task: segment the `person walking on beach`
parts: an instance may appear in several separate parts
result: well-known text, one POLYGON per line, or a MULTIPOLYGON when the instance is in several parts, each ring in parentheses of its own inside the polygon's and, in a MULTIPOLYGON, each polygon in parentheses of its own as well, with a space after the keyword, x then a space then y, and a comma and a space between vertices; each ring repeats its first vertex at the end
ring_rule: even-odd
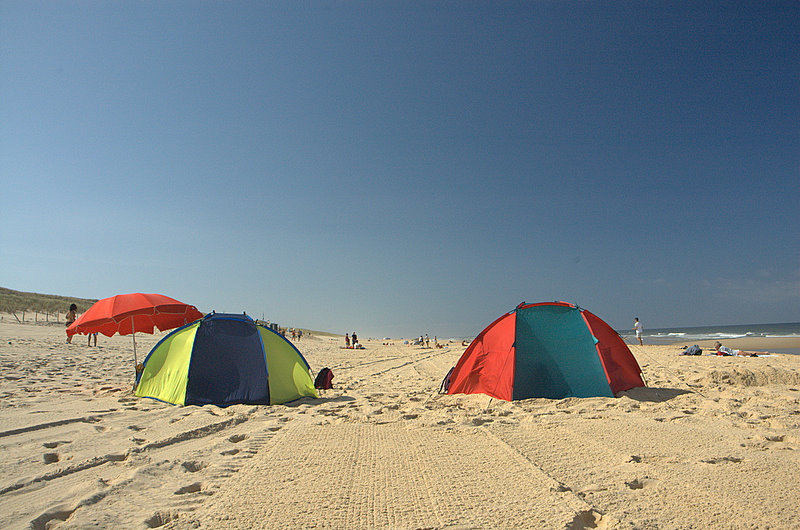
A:
POLYGON ((641 322, 639 321, 638 317, 635 317, 634 328, 633 328, 636 334, 636 337, 641 345, 643 345, 642 335, 643 329, 641 322))
MULTIPOLYGON (((70 305, 68 313, 66 315, 66 327, 68 327, 73 323, 74 323, 77 318, 77 305, 73 303, 70 305)), ((72 336, 67 335, 66 343, 71 343, 72 336)))
POLYGON ((345 342, 346 348, 350 348, 350 340, 349 333, 346 333, 345 338, 345 342))

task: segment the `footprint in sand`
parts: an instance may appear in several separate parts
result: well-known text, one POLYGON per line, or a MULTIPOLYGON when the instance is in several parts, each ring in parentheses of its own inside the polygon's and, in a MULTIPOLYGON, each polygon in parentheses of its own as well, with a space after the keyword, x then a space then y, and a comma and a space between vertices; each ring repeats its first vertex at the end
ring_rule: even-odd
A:
POLYGON ((205 468, 207 466, 203 462, 191 461, 186 461, 181 464, 184 469, 190 473, 194 473, 199 471, 205 468))
POLYGON ((71 441, 69 440, 62 440, 58 441, 48 442, 42 444, 44 448, 53 449, 59 446, 67 443, 71 443, 71 441))
POLYGON ((202 484, 200 482, 196 482, 185 486, 184 486, 175 491, 174 494, 179 495, 190 493, 195 493, 200 492, 202 488, 202 484))
POLYGON ((725 457, 706 459, 701 460, 702 463, 714 464, 725 463, 738 463, 742 462, 742 459, 737 457, 732 457, 728 456, 730 457, 725 457))
POLYGON ((136 425, 131 425, 127 428, 136 432, 137 432, 141 431, 145 429, 144 427, 140 427, 136 425))
POLYGON ((224 451, 223 450, 220 454, 224 456, 230 456, 238 454, 241 451, 238 449, 234 449, 236 448, 224 451))
POLYGON ((631 481, 626 481, 625 484, 628 488, 633 490, 638 489, 642 489, 653 485, 658 481, 645 476, 644 478, 635 478, 631 481))
POLYGON ((59 457, 58 453, 46 453, 44 454, 43 455, 43 459, 45 464, 50 464, 55 463, 59 461, 59 457))
POLYGON ((228 440, 232 443, 238 443, 246 439, 248 435, 241 434, 237 434, 229 437, 228 440))
POLYGON ((145 521, 145 525, 149 528, 157 528, 163 526, 173 520, 173 516, 169 513, 156 513, 145 521))

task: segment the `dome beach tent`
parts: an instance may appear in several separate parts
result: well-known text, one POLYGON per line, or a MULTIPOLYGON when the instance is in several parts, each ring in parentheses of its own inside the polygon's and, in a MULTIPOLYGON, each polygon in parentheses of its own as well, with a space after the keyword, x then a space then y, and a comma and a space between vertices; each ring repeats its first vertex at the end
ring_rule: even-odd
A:
POLYGON ((211 313, 200 320, 177 329, 162 339, 148 355, 137 381, 136 396, 147 397, 179 405, 199 405, 212 404, 224 407, 235 404, 278 404, 294 400, 304 396, 317 397, 308 363, 294 345, 274 331, 258 324, 245 314, 219 314, 211 313))
POLYGON ((466 350, 449 375, 448 394, 465 393, 482 393, 507 401, 537 397, 552 398, 604 396, 613 397, 618 392, 645 385, 641 376, 641 369, 624 341, 608 324, 590 312, 565 301, 533 304, 521 304, 514 310, 500 317, 481 332, 466 350))

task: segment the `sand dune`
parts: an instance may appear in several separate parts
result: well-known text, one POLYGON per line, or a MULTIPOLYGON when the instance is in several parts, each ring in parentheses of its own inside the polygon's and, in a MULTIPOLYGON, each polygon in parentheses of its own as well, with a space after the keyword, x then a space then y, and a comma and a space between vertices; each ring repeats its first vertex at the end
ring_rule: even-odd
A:
MULTIPOLYGON (((67 346, 63 326, 10 323, 7 318, 0 322, 0 450, 0 526, 4 528, 79 528, 92 527, 151 528, 386 528, 800 528, 796 471, 800 462, 800 356, 778 355, 764 358, 682 357, 677 346, 632 346, 650 387, 628 391, 620 397, 502 402, 481 395, 441 396, 436 393, 442 377, 464 351, 457 343, 440 350, 366 341, 367 350, 345 350, 331 337, 303 339, 299 346, 313 368, 332 367, 335 388, 321 397, 278 406, 178 407, 132 396, 133 355, 130 337, 100 337, 100 347, 88 348, 82 336, 67 346)), ((140 357, 162 336, 137 335, 140 357)))

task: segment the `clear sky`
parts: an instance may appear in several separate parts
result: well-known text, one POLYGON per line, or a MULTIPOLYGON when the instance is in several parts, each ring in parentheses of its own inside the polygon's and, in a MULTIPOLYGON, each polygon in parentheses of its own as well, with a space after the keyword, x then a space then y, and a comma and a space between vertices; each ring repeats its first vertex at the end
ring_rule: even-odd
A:
POLYGON ((347 2, 0 1, 0 285, 17 290, 94 298, 129 292, 161 292, 209 311, 246 312, 284 324, 365 336, 471 336, 520 302, 563 300, 584 306, 618 329, 631 327, 634 315, 653 327, 800 321, 800 2, 785 2, 347 2))

